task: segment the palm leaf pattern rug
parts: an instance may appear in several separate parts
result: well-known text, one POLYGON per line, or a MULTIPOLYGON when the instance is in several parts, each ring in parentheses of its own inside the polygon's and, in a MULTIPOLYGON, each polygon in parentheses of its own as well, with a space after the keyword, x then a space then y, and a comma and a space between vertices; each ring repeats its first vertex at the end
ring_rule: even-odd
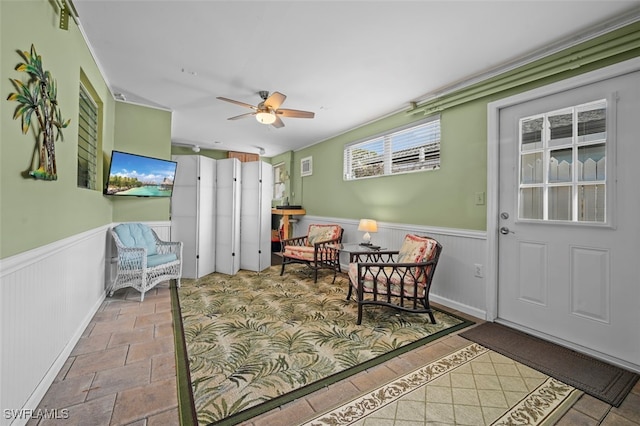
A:
POLYGON ((273 266, 260 273, 242 270, 234 276, 214 273, 196 280, 183 279, 181 288, 177 290, 186 350, 187 364, 193 407, 181 407, 182 417, 187 409, 195 410, 198 424, 235 424, 307 394, 442 336, 472 324, 464 319, 435 309, 436 324, 431 324, 428 315, 405 313, 390 308, 365 306, 362 326, 356 326, 357 306, 354 301, 347 301, 348 278, 342 274, 332 283, 333 274, 320 274, 317 284, 310 278, 304 265, 289 265, 283 276, 279 276, 280 266, 273 266))

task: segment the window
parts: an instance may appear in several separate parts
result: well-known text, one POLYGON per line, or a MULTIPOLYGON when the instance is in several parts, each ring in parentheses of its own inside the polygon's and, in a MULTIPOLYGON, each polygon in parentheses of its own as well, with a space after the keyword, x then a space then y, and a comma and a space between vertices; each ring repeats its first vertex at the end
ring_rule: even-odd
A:
POLYGON ((519 182, 519 219, 553 221, 588 222, 606 222, 606 173, 607 129, 606 123, 607 103, 605 99, 593 102, 522 119, 519 123, 520 147, 519 182))
POLYGON ((435 116, 416 124, 401 128, 385 134, 347 145, 344 150, 344 180, 352 180, 371 177, 397 174, 417 171, 438 169, 440 165, 440 116, 435 116))
POLYGON ((77 186, 82 188, 93 189, 97 189, 97 156, 98 134, 98 106, 82 83, 80 85, 78 131, 78 151, 77 182, 77 186))

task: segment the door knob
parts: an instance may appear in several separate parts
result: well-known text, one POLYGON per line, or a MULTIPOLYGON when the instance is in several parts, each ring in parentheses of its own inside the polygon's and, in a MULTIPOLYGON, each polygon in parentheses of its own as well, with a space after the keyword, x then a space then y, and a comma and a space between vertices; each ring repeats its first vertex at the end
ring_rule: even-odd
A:
POLYGON ((508 229, 510 228, 506 227, 501 227, 499 231, 501 234, 506 235, 510 233, 515 233, 512 231, 508 229))

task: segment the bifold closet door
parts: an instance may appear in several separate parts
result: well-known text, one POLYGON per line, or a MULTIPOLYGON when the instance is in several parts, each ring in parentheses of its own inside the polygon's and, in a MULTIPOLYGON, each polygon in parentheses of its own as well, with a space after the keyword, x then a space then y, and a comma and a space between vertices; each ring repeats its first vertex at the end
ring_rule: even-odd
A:
POLYGON ((199 278, 215 271, 215 202, 216 160, 207 157, 196 155, 176 155, 171 158, 178 163, 174 184, 174 190, 171 202, 171 241, 183 241, 183 278, 199 278))
POLYGON ((240 225, 240 268, 253 271, 262 271, 271 265, 271 198, 273 183, 273 174, 271 165, 262 161, 242 162, 241 220, 240 225))
POLYGON ((198 160, 196 156, 178 156, 171 157, 178 163, 174 180, 174 185, 171 202, 171 241, 183 241, 183 258, 182 277, 187 278, 197 278, 197 270, 198 219, 197 210, 197 204, 198 188, 197 184, 198 160))
POLYGON ((216 256, 216 271, 231 275, 236 274, 240 268, 240 210, 241 198, 240 194, 241 186, 241 162, 233 157, 229 159, 217 160, 216 165, 216 246, 215 250, 216 256))
POLYGON ((198 225, 198 251, 197 255, 198 261, 197 278, 202 277, 216 271, 216 173, 217 165, 216 160, 208 157, 200 156, 198 187, 199 187, 198 198, 198 212, 199 216, 198 225))

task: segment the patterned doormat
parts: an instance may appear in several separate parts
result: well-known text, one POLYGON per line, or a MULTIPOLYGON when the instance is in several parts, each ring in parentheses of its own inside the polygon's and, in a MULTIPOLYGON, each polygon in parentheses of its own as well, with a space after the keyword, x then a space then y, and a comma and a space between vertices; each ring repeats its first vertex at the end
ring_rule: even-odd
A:
POLYGON ((479 345, 474 343, 397 379, 320 416, 308 422, 303 426, 338 426, 354 424, 393 424, 400 422, 426 424, 469 425, 552 425, 565 413, 582 394, 579 390, 479 345))
POLYGON ((436 324, 431 324, 428 315, 405 313, 389 308, 373 306, 365 308, 362 325, 356 325, 357 307, 355 302, 346 300, 348 278, 341 274, 332 284, 333 274, 321 274, 315 284, 304 265, 290 265, 281 278, 279 265, 259 273, 242 270, 234 276, 215 273, 197 280, 182 279, 182 288, 172 290, 175 318, 180 415, 183 424, 236 424, 308 394, 471 324, 469 320, 435 309, 436 324))

